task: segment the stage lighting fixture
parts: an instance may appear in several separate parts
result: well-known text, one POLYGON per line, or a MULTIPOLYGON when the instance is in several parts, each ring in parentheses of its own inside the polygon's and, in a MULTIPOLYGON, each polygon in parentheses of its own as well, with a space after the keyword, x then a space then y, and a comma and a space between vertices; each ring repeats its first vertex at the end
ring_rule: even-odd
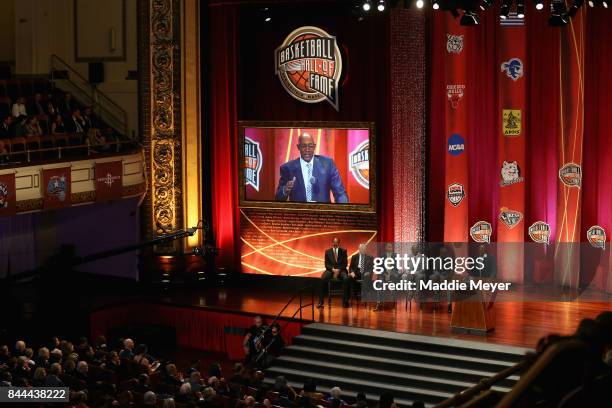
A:
POLYGON ((521 19, 525 18, 525 6, 523 1, 521 0, 519 0, 517 3, 517 17, 521 19))
POLYGON ((483 11, 492 6, 494 0, 483 0, 480 4, 479 6, 482 11, 483 9, 483 11))
POLYGON ((554 26, 563 26, 567 24, 569 20, 567 13, 567 11, 564 0, 553 0, 550 7, 551 9, 551 14, 549 18, 549 25, 554 26))
POLYGON ((432 7, 434 10, 438 10, 440 8, 439 4, 437 0, 434 0, 432 6, 432 7))
POLYGON ((422 0, 417 0, 416 3, 417 8, 422 9, 424 5, 424 1, 422 0))
POLYGON ((608 2, 605 0, 602 2, 602 5, 606 8, 608 8, 608 2))
POLYGON ((386 7, 385 0, 379 0, 377 7, 377 9, 379 12, 383 12, 384 11, 386 7))
POLYGON ((567 14, 568 14, 569 17, 572 17, 576 15, 580 7, 582 7, 584 0, 574 0, 567 14))
POLYGON ((362 5, 362 9, 367 12, 368 11, 371 9, 371 4, 370 0, 365 0, 362 5))
POLYGON ((588 3, 588 4, 590 7, 594 7, 595 5, 594 1, 593 0, 589 0, 588 3))
POLYGON ((535 0, 535 6, 536 10, 543 10, 544 6, 543 0, 535 0))
POLYGON ((513 0, 503 0, 500 10, 500 18, 503 19, 507 19, 508 17, 513 0))
POLYGON ((477 12, 473 10, 465 10, 463 16, 461 17, 460 24, 462 26, 474 26, 479 24, 479 16, 477 12))

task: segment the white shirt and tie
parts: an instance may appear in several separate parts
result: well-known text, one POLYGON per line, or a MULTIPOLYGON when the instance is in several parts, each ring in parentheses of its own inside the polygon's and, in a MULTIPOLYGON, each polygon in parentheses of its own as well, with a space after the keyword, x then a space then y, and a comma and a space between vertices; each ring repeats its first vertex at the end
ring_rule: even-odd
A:
POLYGON ((300 158, 300 162, 302 174, 303 179, 306 192, 306 198, 307 202, 313 202, 312 197, 312 185, 311 181, 313 173, 314 157, 308 162, 301 157, 300 158))

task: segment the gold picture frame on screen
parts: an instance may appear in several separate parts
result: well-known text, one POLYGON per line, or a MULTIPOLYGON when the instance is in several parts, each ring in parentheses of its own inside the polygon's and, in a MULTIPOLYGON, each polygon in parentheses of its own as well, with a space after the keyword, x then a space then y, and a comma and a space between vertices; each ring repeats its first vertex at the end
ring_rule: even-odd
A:
POLYGON ((240 208, 267 208, 289 210, 310 210, 341 212, 359 212, 376 213, 376 138, 374 122, 345 122, 323 121, 238 121, 238 162, 239 204, 240 208), (263 128, 268 129, 272 128, 295 129, 361 129, 368 130, 369 146, 368 150, 369 172, 369 202, 363 204, 345 203, 324 203, 286 202, 271 200, 252 200, 246 198, 245 171, 245 132, 247 128, 263 128))

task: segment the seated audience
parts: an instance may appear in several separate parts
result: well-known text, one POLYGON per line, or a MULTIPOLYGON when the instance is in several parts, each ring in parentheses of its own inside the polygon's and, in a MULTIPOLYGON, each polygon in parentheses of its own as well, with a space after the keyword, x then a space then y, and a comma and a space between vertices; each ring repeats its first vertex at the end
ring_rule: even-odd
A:
POLYGON ((56 113, 50 127, 51 133, 52 134, 61 134, 65 133, 66 130, 62 116, 56 113))
POLYGON ((81 114, 80 109, 75 107, 71 112, 70 116, 65 123, 65 127, 67 132, 72 133, 85 133, 85 123, 83 119, 81 114))
POLYGON ((120 353, 120 357, 126 359, 130 359, 130 360, 134 358, 134 352, 133 354, 134 346, 134 342, 131 338, 127 338, 123 340, 123 349, 120 353))
POLYGON ((354 405, 355 408, 367 408, 368 406, 367 399, 365 393, 361 392, 358 392, 356 396, 356 402, 354 405))
POLYGON ((47 111, 44 104, 42 94, 40 93, 35 93, 33 99, 29 108, 30 114, 40 116, 46 116, 48 112, 47 111))
POLYGON ((28 117, 25 121, 25 128, 26 136, 42 136, 43 132, 39 124, 38 119, 34 116, 30 116, 32 117, 28 117))
POLYGON ((305 381, 302 391, 299 396, 307 397, 313 401, 317 401, 322 399, 323 398, 323 394, 319 392, 316 391, 316 383, 314 379, 309 379, 305 381))
POLYGON ((342 401, 341 395, 342 393, 340 387, 335 386, 337 387, 333 387, 330 391, 330 396, 327 401, 334 403, 336 400, 338 405, 342 405, 346 404, 343 399, 342 401))

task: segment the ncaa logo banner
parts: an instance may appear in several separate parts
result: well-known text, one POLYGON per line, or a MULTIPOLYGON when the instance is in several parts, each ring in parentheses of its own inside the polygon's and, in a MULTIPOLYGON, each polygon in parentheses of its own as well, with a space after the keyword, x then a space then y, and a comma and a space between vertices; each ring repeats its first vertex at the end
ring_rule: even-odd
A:
POLYGON ((463 138, 458 134, 454 134, 449 137, 448 142, 448 153, 454 156, 457 156, 463 153, 465 149, 465 142, 463 138))
POLYGON ((244 168, 245 186, 251 185, 256 191, 259 191, 260 179, 260 173, 262 166, 262 154, 259 142, 257 142, 248 137, 245 137, 244 146, 244 154, 245 166, 244 168))
POLYGON ((338 111, 339 110, 338 91, 339 82, 342 72, 342 59, 337 43, 336 38, 319 28, 311 26, 305 26, 295 30, 287 36, 281 46, 275 50, 275 69, 283 87, 293 98, 306 103, 316 103, 326 100, 338 111))

